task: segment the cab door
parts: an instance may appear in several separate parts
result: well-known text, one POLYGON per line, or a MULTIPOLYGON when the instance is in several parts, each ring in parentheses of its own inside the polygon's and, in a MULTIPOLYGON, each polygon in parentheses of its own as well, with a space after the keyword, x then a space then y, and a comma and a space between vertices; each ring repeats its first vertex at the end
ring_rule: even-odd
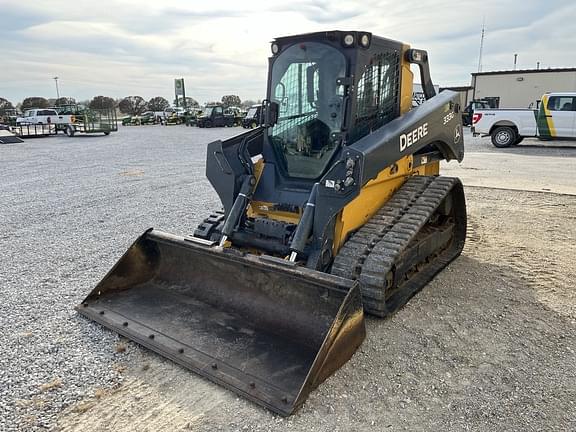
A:
POLYGON ((551 121, 549 122, 551 135, 554 137, 565 138, 572 138, 576 137, 576 97, 569 95, 550 95, 546 104, 546 115, 551 121))

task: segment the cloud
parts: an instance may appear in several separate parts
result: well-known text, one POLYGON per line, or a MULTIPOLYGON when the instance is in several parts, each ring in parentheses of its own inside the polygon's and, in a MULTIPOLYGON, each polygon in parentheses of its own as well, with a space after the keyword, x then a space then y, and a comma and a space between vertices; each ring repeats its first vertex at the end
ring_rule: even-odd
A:
POLYGON ((512 68, 513 53, 518 53, 521 67, 534 67, 537 60, 544 66, 574 66, 566 53, 573 52, 574 40, 573 27, 574 15, 572 2, 568 0, 549 0, 545 3, 514 0, 506 2, 487 0, 481 2, 372 0, 357 1, 327 0, 286 0, 264 3, 256 0, 207 2, 191 2, 183 0, 164 0, 158 3, 133 0, 75 0, 72 8, 69 0, 37 0, 25 3, 20 0, 2 0, 0 19, 0 37, 2 41, 2 60, 0 70, 0 95, 16 102, 30 95, 55 96, 53 76, 59 76, 62 93, 83 100, 98 94, 120 97, 130 94, 139 94, 146 98, 159 95, 172 99, 174 77, 185 77, 187 92, 201 102, 218 99, 224 94, 237 93, 243 98, 264 98, 269 43, 274 37, 322 30, 345 29, 368 30, 378 35, 405 42, 429 51, 433 78, 439 85, 466 85, 477 66, 481 24, 484 16, 487 30, 483 60, 484 70, 512 68))

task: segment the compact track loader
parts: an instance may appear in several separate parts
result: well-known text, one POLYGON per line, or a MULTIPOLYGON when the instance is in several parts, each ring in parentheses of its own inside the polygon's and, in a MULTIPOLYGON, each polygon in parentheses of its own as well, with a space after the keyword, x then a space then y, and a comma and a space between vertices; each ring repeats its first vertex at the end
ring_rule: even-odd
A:
POLYGON ((150 228, 131 247, 78 308, 82 314, 282 415, 290 415, 302 404, 310 392, 348 360, 365 338, 364 311, 383 318, 395 312, 462 251, 466 232, 466 211, 462 185, 458 179, 439 176, 439 160, 462 160, 464 152, 458 94, 448 91, 436 95, 430 77, 426 52, 364 32, 331 31, 278 38, 272 42, 267 91, 258 128, 207 146, 206 175, 222 201, 223 211, 211 214, 196 230, 193 236, 176 236, 150 228), (411 63, 418 65, 427 101, 412 110, 412 80, 411 63))

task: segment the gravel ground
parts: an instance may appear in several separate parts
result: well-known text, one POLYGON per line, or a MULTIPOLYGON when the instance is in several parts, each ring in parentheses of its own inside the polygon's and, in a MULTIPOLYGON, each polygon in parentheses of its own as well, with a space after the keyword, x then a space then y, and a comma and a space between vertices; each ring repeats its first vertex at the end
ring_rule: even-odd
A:
POLYGON ((132 241, 146 229, 153 226, 180 233, 193 230, 197 222, 208 210, 217 206, 216 198, 204 178, 205 144, 219 137, 238 133, 238 129, 203 129, 179 127, 149 127, 145 128, 122 128, 119 133, 103 136, 68 138, 64 136, 27 140, 24 144, 0 146, 0 218, 3 228, 0 234, 0 249, 4 252, 0 274, 0 323, 4 336, 0 351, 0 430, 35 430, 54 424, 58 413, 71 404, 93 393, 95 389, 113 387, 122 381, 118 359, 126 356, 116 352, 118 336, 77 316, 73 308, 96 284, 132 241))
MULTIPOLYGON (((576 430, 576 313, 574 256, 576 196, 466 187, 470 217, 468 242, 464 254, 390 320, 367 319, 368 339, 350 362, 319 388, 295 416, 284 420, 78 316, 73 310, 138 235, 151 226, 179 234, 190 232, 209 210, 218 207, 217 198, 204 177, 205 144, 214 139, 235 134, 240 130, 152 126, 124 128, 108 137, 64 137, 30 140, 23 144, 0 146, 0 219, 3 223, 0 242, 4 255, 0 269, 0 325, 5 335, 0 350, 0 431, 92 431, 279 430, 313 431, 446 430, 576 430)), ((560 157, 575 157, 573 149, 524 148, 514 150, 537 156, 551 152, 560 157)), ((485 138, 467 140, 467 151, 496 152, 485 138)))

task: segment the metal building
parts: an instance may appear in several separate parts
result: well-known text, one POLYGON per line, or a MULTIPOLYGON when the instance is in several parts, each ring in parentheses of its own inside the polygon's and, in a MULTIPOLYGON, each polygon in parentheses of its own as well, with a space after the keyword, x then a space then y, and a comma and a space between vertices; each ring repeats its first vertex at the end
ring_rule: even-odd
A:
POLYGON ((472 73, 471 89, 467 99, 469 101, 481 99, 486 100, 494 107, 503 108, 522 108, 535 107, 537 102, 545 92, 576 92, 576 68, 549 68, 547 69, 539 69, 496 71, 472 73))

